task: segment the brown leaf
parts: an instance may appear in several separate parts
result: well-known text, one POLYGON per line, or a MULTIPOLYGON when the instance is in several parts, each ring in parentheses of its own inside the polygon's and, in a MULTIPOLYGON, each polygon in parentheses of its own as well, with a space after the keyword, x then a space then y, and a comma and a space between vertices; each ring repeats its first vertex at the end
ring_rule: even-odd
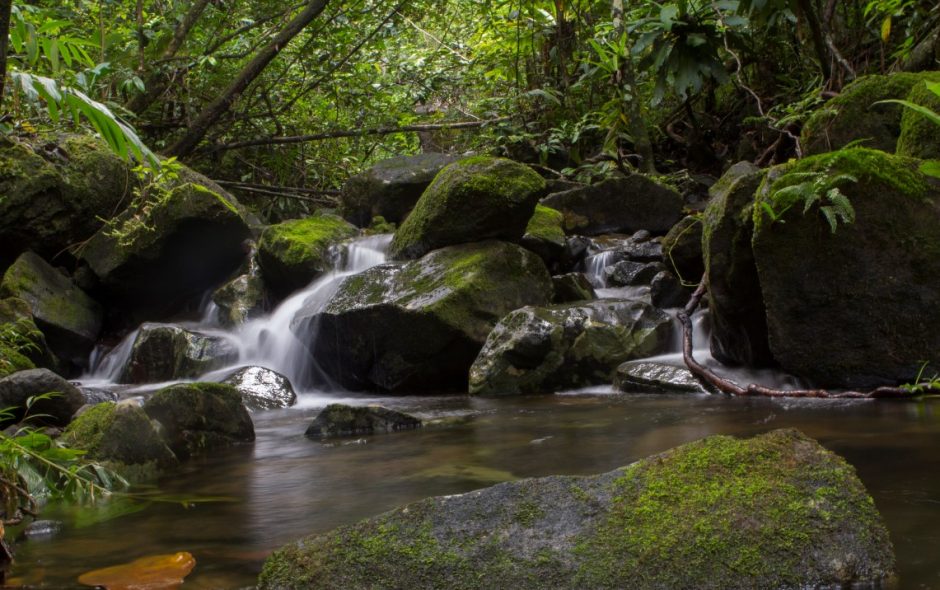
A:
POLYGON ((150 556, 138 559, 129 563, 91 571, 81 575, 78 582, 85 585, 102 587, 108 590, 171 590, 179 587, 185 577, 191 572, 195 565, 195 558, 189 552, 180 552, 175 554, 150 556))

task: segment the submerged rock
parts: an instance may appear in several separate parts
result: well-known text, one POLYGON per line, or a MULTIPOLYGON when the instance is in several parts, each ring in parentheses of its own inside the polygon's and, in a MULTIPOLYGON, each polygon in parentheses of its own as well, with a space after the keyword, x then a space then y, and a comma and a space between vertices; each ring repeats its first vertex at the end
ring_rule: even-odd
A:
POLYGON ((267 559, 258 582, 261 589, 337 589, 381 587, 398 588, 512 588, 516 589, 569 588, 678 588, 727 589, 828 587, 881 582, 893 573, 895 562, 888 534, 872 500, 848 463, 795 430, 779 430, 749 439, 715 436, 693 442, 602 475, 582 477, 556 476, 512 482, 464 494, 431 498, 281 548, 267 559))
POLYGON ((231 385, 215 383, 189 383, 171 386, 154 393, 144 404, 143 409, 146 414, 161 425, 163 436, 171 450, 181 459, 216 448, 229 446, 238 443, 255 441, 255 435, 252 421, 242 400, 241 393, 231 385))
POLYGON ((304 433, 306 437, 314 439, 324 439, 334 437, 369 435, 377 433, 388 433, 421 428, 423 424, 421 420, 410 415, 380 406, 373 405, 361 407, 355 407, 342 404, 330 404, 320 412, 304 433))
POLYGON ((510 313, 495 326, 470 370, 470 393, 495 396, 534 393, 545 393, 609 382, 616 367, 625 361, 661 353, 669 346, 672 332, 670 316, 640 301, 599 300, 591 302, 543 307, 526 307, 510 313))
POLYGON ((518 246, 503 242, 490 241, 442 248, 410 263, 381 265, 346 279, 325 309, 311 302, 295 316, 291 329, 308 346, 312 358, 329 378, 350 389, 398 392, 437 391, 466 391, 467 371, 494 325, 505 314, 524 305, 549 303, 552 290, 551 280, 543 263, 536 255, 518 246))
POLYGON ((526 166, 506 159, 476 156, 458 161, 444 168, 437 176, 418 201, 412 212, 398 229, 390 247, 390 257, 396 259, 417 259, 432 250, 452 245, 491 239, 518 241, 522 238, 539 198, 544 194, 545 182, 543 178, 526 166))
POLYGON ((150 383, 198 377, 210 371, 224 367, 238 359, 238 349, 227 336, 189 330, 174 324, 145 323, 140 328, 134 341, 130 356, 121 373, 120 383, 150 383))
POLYGON ((241 394, 244 403, 250 411, 265 410, 290 407, 296 403, 297 396, 288 378, 272 370, 263 367, 252 366, 242 368, 225 378, 222 383, 234 386, 241 394))
POLYGON ((0 408, 9 408, 13 412, 9 419, 0 419, 0 426, 4 426, 30 416, 30 424, 36 423, 62 427, 67 425, 75 413, 85 402, 83 394, 73 385, 48 369, 29 369, 10 374, 0 380, 0 408), (27 403, 29 399, 44 394, 53 394, 35 401, 27 411, 27 403))
POLYGON ((458 157, 439 153, 424 153, 411 156, 400 156, 378 162, 367 170, 348 179, 341 192, 339 209, 342 216, 347 220, 360 227, 367 227, 375 217, 382 217, 388 222, 397 224, 404 220, 424 191, 431 183, 435 177, 445 166, 454 162, 458 157))
POLYGON ((639 360, 626 362, 618 367, 615 374, 614 383, 615 387, 621 391, 645 393, 653 392, 700 393, 707 393, 706 389, 687 368, 647 361, 639 360))

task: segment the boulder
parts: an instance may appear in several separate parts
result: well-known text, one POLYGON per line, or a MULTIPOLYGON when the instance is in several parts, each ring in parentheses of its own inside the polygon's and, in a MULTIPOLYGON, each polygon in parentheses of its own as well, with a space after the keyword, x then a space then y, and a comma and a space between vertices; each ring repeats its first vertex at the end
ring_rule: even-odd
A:
POLYGON ((701 217, 686 216, 670 230, 662 240, 663 257, 666 265, 683 281, 689 283, 697 283, 705 273, 702 246, 703 223, 701 217))
POLYGON ((542 205, 536 205, 535 211, 527 226, 524 234, 520 243, 524 247, 539 255, 549 268, 557 267, 565 255, 567 240, 563 227, 563 216, 560 212, 542 205))
POLYGON ((0 299, 0 377, 4 377, 17 371, 35 368, 37 365, 54 368, 56 364, 55 359, 48 350, 44 336, 33 320, 28 302, 15 298, 0 299))
POLYGON ((753 206, 755 195, 766 173, 747 161, 733 165, 711 190, 711 200, 703 218, 703 251, 707 270, 711 321, 711 353, 718 360, 727 364, 754 366, 766 366, 774 363, 767 340, 766 314, 751 245, 753 230, 753 206))
POLYGON ((243 402, 241 393, 231 385, 215 383, 188 383, 170 386, 155 393, 144 403, 143 410, 152 419, 160 424, 163 436, 171 450, 181 459, 215 448, 224 447, 243 442, 253 442, 255 438, 253 423, 243 402))
POLYGON ((901 124, 904 108, 896 104, 874 104, 880 101, 892 99, 905 99, 914 87, 925 80, 940 81, 940 72, 913 73, 900 72, 887 75, 872 75, 860 77, 844 88, 839 96, 831 100, 812 114, 802 129, 801 144, 805 155, 818 154, 842 148, 859 141, 863 146, 888 152, 894 152, 901 134, 901 124))
POLYGON ((761 198, 786 223, 773 222, 762 208, 755 208, 753 252, 765 306, 770 347, 774 357, 783 369, 822 387, 866 388, 915 380, 924 361, 928 361, 928 374, 940 367, 940 289, 940 190, 918 171, 919 161, 864 148, 852 148, 802 160, 785 168, 761 198), (805 214, 802 198, 817 187, 837 186, 854 208, 855 223, 839 223, 833 233, 820 206, 835 207, 826 200, 811 206, 805 214))
POLYGON ((6 137, 0 140, 0 267, 4 267, 23 251, 32 250, 50 261, 61 255, 69 248, 86 240, 102 227, 102 219, 109 218, 131 198, 136 181, 130 165, 112 153, 106 144, 90 135, 55 135, 44 134, 32 139, 13 139, 6 137))
POLYGON ((301 308, 290 328, 309 348, 311 357, 330 378, 349 389, 412 393, 420 391, 466 391, 467 371, 494 325, 505 314, 524 305, 549 303, 552 291, 551 280, 540 258, 521 247, 503 242, 490 241, 449 247, 434 251, 417 261, 381 265, 346 279, 324 310, 313 304, 301 308))
POLYGON ((102 308, 69 279, 33 252, 25 252, 7 269, 0 284, 0 297, 12 297, 21 299, 29 304, 34 321, 45 336, 50 347, 57 357, 76 366, 84 366, 99 334, 102 323, 102 308))
POLYGON ((29 369, 10 374, 0 380, 0 408, 12 408, 12 415, 7 419, 0 417, 0 427, 22 420, 26 417, 31 417, 30 423, 36 422, 47 425, 63 427, 67 425, 75 413, 85 403, 84 396, 74 385, 47 369, 29 369), (53 394, 49 397, 37 400, 27 409, 28 400, 44 394, 53 394))
POLYGON ((262 367, 250 366, 239 369, 224 379, 222 383, 233 386, 241 393, 243 402, 249 411, 265 410, 290 407, 296 403, 297 396, 288 378, 272 370, 262 367))
MULTIPOLYGON (((901 117, 900 133, 897 143, 896 154, 923 159, 940 159, 940 125, 911 109, 905 108, 901 117)), ((936 112, 940 112, 940 98, 928 89, 925 83, 919 82, 914 85, 906 98, 909 102, 926 107, 936 112)), ((940 82, 940 72, 937 72, 934 82, 940 82)))
POLYGON ((421 589, 442 588, 478 589, 607 588, 655 589, 670 588, 727 589, 879 586, 892 577, 896 562, 886 527, 851 465, 796 430, 778 430, 749 439, 715 436, 693 442, 598 476, 554 476, 510 482, 463 494, 429 498, 335 530, 305 538, 277 550, 267 559, 259 579, 259 589, 336 589, 377 587, 421 589))
POLYGON ((368 226, 376 216, 381 216, 388 222, 397 224, 403 221, 435 177, 446 166, 454 162, 458 157, 439 153, 424 153, 411 156, 400 156, 378 162, 367 170, 350 178, 343 187, 340 196, 339 211, 346 220, 360 227, 368 226))
POLYGON ((525 232, 539 198, 544 194, 545 180, 526 166, 506 159, 477 156, 464 159, 449 165, 440 172, 418 201, 413 210, 396 232, 390 248, 390 256, 395 259, 416 259, 432 250, 452 245, 489 239, 519 241, 525 232))
POLYGON ((84 397, 84 406, 88 406, 95 405, 107 402, 117 402, 119 397, 116 391, 100 387, 88 386, 75 382, 76 386, 81 392, 84 397))
POLYGON ((655 276, 659 273, 666 270, 666 266, 659 262, 650 262, 646 263, 627 260, 623 260, 612 265, 605 267, 603 271, 606 285, 612 287, 640 286, 649 285, 655 276))
POLYGON ((655 362, 639 360, 623 363, 617 368, 614 379, 614 385, 619 391, 645 393, 707 393, 706 389, 687 368, 655 362))
POLYGON ((554 292, 552 303, 568 303, 578 301, 592 300, 597 298, 596 294, 593 287, 590 282, 583 273, 576 272, 552 277, 554 292))
POLYGON ((514 311, 501 320, 492 331, 470 370, 470 393, 493 396, 552 392, 610 382, 614 370, 623 362, 664 352, 670 344, 673 323, 668 315, 643 302, 611 299, 546 307, 527 307, 514 311))
POLYGON ((663 270, 655 275, 650 282, 650 301, 654 306, 662 309, 683 307, 687 304, 691 297, 691 292, 683 286, 681 282, 674 274, 667 270, 663 270))
POLYGON ((323 439, 337 437, 368 435, 417 429, 422 427, 422 421, 413 416, 380 406, 374 405, 359 407, 355 407, 342 404, 330 404, 320 412, 306 430, 305 436, 314 439, 323 439))
POLYGON ((140 328, 134 341, 130 356, 121 373, 120 383, 149 383, 198 377, 210 371, 224 367, 238 359, 239 352, 232 340, 224 335, 193 331, 174 324, 145 323, 140 328))
POLYGON ((631 233, 641 229, 662 234, 666 232, 682 218, 683 199, 677 192, 646 177, 639 174, 624 178, 611 178, 595 185, 578 188, 550 195, 542 200, 542 204, 562 212, 564 216, 564 227, 567 234, 594 235, 619 232, 631 233))
POLYGON ((258 245, 258 258, 265 285, 278 297, 283 298, 307 285, 321 274, 333 269, 333 249, 341 242, 358 234, 358 229, 338 216, 326 213, 319 213, 307 218, 287 221, 265 228, 258 245))
POLYGON ((177 464, 177 458, 163 440, 157 428, 140 406, 130 401, 117 403, 109 401, 89 407, 81 412, 65 431, 61 440, 68 446, 85 450, 87 458, 104 463, 116 471, 135 480, 149 479, 158 474, 160 470, 172 467, 177 464))
POLYGON ((250 319, 262 315, 266 308, 267 298, 259 264, 256 257, 252 255, 240 274, 214 291, 211 297, 213 302, 218 308, 217 319, 222 326, 230 328, 241 325, 250 319))
POLYGON ((117 216, 109 226, 97 232, 80 251, 80 255, 100 281, 95 298, 109 306, 132 311, 138 316, 151 320, 168 318, 234 273, 246 256, 245 240, 251 235, 250 217, 232 196, 219 189, 208 179, 186 169, 179 184, 169 190, 160 201, 141 211, 132 208, 117 216))

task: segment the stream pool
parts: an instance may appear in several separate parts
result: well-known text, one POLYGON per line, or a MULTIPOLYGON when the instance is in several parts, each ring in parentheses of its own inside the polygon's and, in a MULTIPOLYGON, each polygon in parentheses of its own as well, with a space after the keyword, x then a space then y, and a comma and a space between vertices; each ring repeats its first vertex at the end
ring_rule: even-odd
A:
POLYGON ((512 479, 557 474, 591 474, 607 471, 635 460, 711 434, 751 435, 785 427, 797 428, 853 463, 886 520, 897 553, 901 588, 940 588, 940 398, 915 401, 852 401, 733 399, 724 396, 615 394, 599 389, 585 392, 499 400, 479 399, 465 396, 393 398, 305 395, 295 408, 254 414, 257 442, 186 463, 182 470, 158 482, 162 492, 229 498, 225 501, 184 506, 154 503, 142 511, 80 527, 75 525, 76 518, 90 515, 50 507, 42 517, 65 520, 65 528, 53 538, 18 542, 13 577, 18 584, 51 588, 77 588, 77 576, 84 572, 154 554, 189 551, 197 558, 196 568, 183 585, 184 589, 251 588, 268 552, 305 535, 332 529, 428 496, 460 493, 512 479), (320 408, 331 401, 375 402, 428 417, 464 417, 446 426, 325 444, 306 439, 302 433, 320 408))

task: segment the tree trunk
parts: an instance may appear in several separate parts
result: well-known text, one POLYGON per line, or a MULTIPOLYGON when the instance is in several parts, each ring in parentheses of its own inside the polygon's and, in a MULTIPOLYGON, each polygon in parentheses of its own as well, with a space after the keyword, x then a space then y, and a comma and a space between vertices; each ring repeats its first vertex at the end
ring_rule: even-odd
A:
MULTIPOLYGON (((629 87, 630 99, 626 105, 626 113, 629 120, 628 128, 633 139, 636 152, 641 157, 640 168, 643 172, 656 174, 654 155, 648 131, 637 95, 636 76, 635 65, 627 53, 627 59, 623 60, 620 70, 616 73, 614 82, 619 87, 629 87)), ((624 21, 623 0, 613 0, 612 11, 614 33, 618 39, 625 37, 627 31, 624 21)))
POLYGON ((828 81, 832 78, 831 58, 826 45, 821 25, 818 17, 812 4, 809 0, 798 0, 798 5, 810 29, 813 45, 821 66, 822 72, 825 80, 828 81))
POLYGON ((5 89, 7 66, 7 56, 8 40, 12 7, 12 0, 0 0, 0 105, 2 105, 5 89))
POLYGON ((186 132, 167 152, 170 156, 183 157, 190 154, 204 137, 208 131, 231 107, 243 92, 261 73, 286 45, 324 10, 330 0, 310 0, 306 7, 281 30, 270 43, 261 49, 217 99, 204 108, 186 132))

